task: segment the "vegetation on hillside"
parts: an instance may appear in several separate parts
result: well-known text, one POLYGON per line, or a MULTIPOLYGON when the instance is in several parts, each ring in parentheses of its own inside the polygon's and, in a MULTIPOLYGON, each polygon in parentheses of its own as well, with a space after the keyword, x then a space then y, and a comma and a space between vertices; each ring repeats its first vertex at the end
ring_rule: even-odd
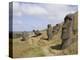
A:
POLYGON ((77 54, 78 52, 78 13, 77 11, 74 15, 74 23, 73 27, 74 31, 72 32, 75 34, 72 35, 73 39, 73 41, 70 46, 65 49, 61 50, 56 49, 52 49, 51 46, 56 46, 57 49, 57 45, 61 44, 62 40, 61 40, 62 26, 64 24, 60 24, 60 31, 54 34, 54 37, 52 38, 53 39, 48 41, 47 38, 47 34, 46 30, 40 31, 42 35, 35 37, 31 37, 35 35, 31 32, 29 35, 30 35, 28 40, 27 38, 26 41, 21 41, 22 38, 21 35, 16 33, 14 38, 13 39, 13 56, 14 58, 21 57, 34 57, 47 56, 51 56, 64 55, 68 55, 77 54))

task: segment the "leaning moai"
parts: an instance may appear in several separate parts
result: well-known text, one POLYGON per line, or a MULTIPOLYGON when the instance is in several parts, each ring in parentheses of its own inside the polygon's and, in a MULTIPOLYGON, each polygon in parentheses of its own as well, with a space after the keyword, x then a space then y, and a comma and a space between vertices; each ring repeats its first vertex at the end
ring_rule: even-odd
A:
POLYGON ((48 24, 47 28, 48 26, 47 31, 48 40, 52 40, 53 34, 53 29, 51 25, 52 24, 48 24))
POLYGON ((39 30, 33 30, 33 31, 35 35, 36 36, 42 35, 41 34, 39 30))
POLYGON ((71 14, 67 15, 64 19, 64 23, 62 27, 62 31, 61 38, 62 40, 61 49, 63 49, 67 47, 71 44, 72 40, 72 34, 73 30, 72 32, 73 28, 73 16, 74 15, 71 14))

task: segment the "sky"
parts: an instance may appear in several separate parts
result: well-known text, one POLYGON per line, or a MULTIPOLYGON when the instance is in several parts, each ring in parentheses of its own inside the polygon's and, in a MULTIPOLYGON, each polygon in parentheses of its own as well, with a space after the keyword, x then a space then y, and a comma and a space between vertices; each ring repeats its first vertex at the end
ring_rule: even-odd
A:
POLYGON ((76 5, 66 5, 56 4, 42 3, 38 3, 24 2, 13 2, 13 31, 32 31, 33 29, 38 30, 36 29, 41 30, 46 29, 48 24, 52 24, 54 27, 55 24, 62 23, 64 20, 64 18, 67 14, 74 13, 77 11, 78 11, 78 6, 76 5))

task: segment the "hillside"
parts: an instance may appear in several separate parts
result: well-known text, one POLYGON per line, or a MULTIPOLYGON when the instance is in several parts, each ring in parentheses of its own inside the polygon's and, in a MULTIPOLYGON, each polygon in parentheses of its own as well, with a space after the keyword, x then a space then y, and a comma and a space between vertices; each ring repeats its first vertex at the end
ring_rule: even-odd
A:
POLYGON ((31 37, 35 35, 32 33, 30 33, 29 39, 28 39, 25 41, 21 41, 22 38, 21 37, 13 39, 13 56, 14 58, 23 57, 34 57, 47 56, 51 56, 64 55, 68 55, 77 54, 78 52, 78 45, 77 47, 78 43, 78 30, 77 32, 78 28, 77 25, 78 27, 78 17, 77 19, 78 15, 78 12, 74 14, 74 24, 73 28, 74 30, 73 39, 73 43, 67 48, 63 50, 53 49, 52 50, 51 46, 56 46, 60 44, 61 44, 62 40, 61 39, 62 28, 62 24, 60 24, 60 31, 54 34, 53 39, 48 41, 47 39, 47 35, 46 30, 41 31, 42 35, 35 37, 31 37))

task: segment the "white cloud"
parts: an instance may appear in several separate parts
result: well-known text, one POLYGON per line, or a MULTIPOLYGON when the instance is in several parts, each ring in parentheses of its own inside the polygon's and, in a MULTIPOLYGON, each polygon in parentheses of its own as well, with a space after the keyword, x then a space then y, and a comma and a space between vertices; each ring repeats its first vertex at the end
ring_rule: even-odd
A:
POLYGON ((62 19, 63 20, 65 16, 66 15, 70 13, 73 13, 77 11, 77 7, 72 6, 70 5, 71 6, 67 5, 63 5, 51 4, 45 4, 47 5, 43 4, 45 5, 45 9, 48 11, 49 15, 47 16, 49 20, 58 20, 62 19))
POLYGON ((39 6, 30 6, 32 5, 28 6, 24 8, 22 8, 23 12, 30 15, 46 15, 47 13, 47 11, 43 8, 39 6))
POLYGON ((65 15, 69 14, 70 13, 75 13, 73 12, 77 11, 77 7, 75 6, 69 5, 65 5, 51 4, 43 4, 39 3, 41 4, 31 3, 23 3, 19 2, 21 3, 17 2, 13 2, 13 13, 14 17, 13 15, 14 21, 13 19, 14 23, 13 21, 14 25, 14 29, 19 30, 23 30, 24 29, 28 30, 28 29, 32 30, 32 28, 39 29, 43 29, 47 27, 45 26, 49 23, 55 25, 56 23, 60 23, 63 22, 65 15), (33 23, 35 24, 31 23, 29 23, 29 21, 27 23, 27 17, 24 17, 24 15, 28 16, 31 15, 37 17, 37 20, 36 19, 36 18, 34 20, 34 18, 29 20, 34 21, 35 20, 37 21, 33 23), (37 22, 38 18, 40 21, 38 21, 37 22), (42 21, 44 22, 42 23, 43 22, 39 22, 42 21))
POLYGON ((13 7, 13 13, 14 11, 13 15, 17 16, 21 16, 25 14, 26 15, 47 15, 48 13, 45 9, 40 6, 36 5, 28 4, 23 4, 25 3, 22 4, 14 2, 13 7))
POLYGON ((13 5, 13 13, 14 11, 13 15, 17 16, 28 15, 44 15, 48 17, 50 19, 52 19, 53 18, 54 20, 54 17, 60 18, 64 16, 69 13, 73 12, 77 9, 73 6, 65 5, 49 4, 36 4, 24 3, 14 2, 13 5), (44 5, 44 9, 43 7, 44 5))
POLYGON ((51 20, 54 19, 54 16, 48 16, 47 18, 51 20))
POLYGON ((23 24, 23 21, 22 20, 18 20, 17 23, 18 24, 23 24))
POLYGON ((23 20, 19 20, 21 19, 17 20, 19 19, 13 19, 13 25, 22 25, 23 24, 23 20))
POLYGON ((18 3, 13 2, 13 16, 22 16, 22 12, 23 13, 21 9, 20 4, 18 3))

